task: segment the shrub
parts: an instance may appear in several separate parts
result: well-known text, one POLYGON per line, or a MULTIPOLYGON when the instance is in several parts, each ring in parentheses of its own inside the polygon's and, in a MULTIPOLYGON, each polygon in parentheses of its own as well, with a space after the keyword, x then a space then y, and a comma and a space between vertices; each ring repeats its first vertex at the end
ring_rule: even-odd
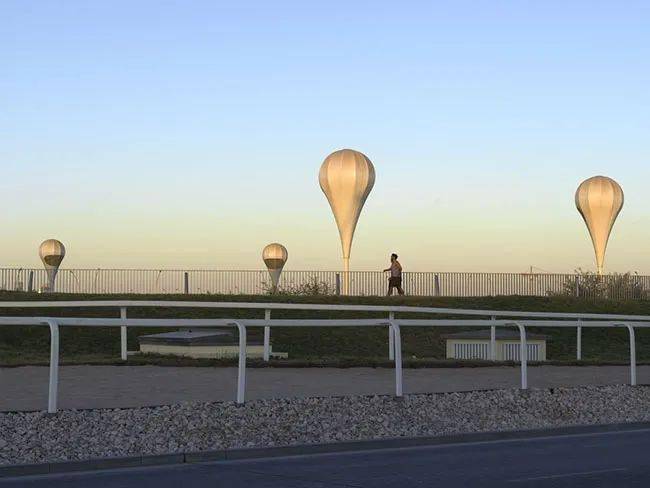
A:
POLYGON ((593 272, 577 269, 574 276, 568 277, 564 283, 561 295, 574 297, 597 298, 620 300, 648 298, 648 293, 640 277, 635 273, 628 272, 621 274, 617 273, 601 276, 593 272))

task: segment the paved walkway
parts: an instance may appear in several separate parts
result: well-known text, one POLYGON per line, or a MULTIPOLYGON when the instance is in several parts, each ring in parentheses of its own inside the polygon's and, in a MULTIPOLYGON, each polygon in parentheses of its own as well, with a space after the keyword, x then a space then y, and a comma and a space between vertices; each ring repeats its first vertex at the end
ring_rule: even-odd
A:
MULTIPOLYGON (((234 400, 236 388, 237 368, 160 367, 156 366, 64 366, 60 368, 59 389, 59 407, 63 409, 77 408, 130 407, 172 404, 188 401, 213 401, 234 400)), ((347 369, 323 368, 248 368, 247 373, 247 399, 282 397, 328 396, 360 394, 392 394, 394 390, 394 369, 353 368, 347 369)), ((404 393, 464 391, 480 389, 519 387, 520 373, 519 367, 483 367, 477 368, 404 369, 404 393)), ((41 410, 47 406, 48 367, 29 366, 0 369, 0 411, 41 410)), ((539 387, 618 384, 629 382, 629 368, 624 366, 587 366, 581 367, 559 366, 528 367, 530 388, 539 387)), ((637 371, 639 384, 650 383, 650 366, 640 366, 637 371)))

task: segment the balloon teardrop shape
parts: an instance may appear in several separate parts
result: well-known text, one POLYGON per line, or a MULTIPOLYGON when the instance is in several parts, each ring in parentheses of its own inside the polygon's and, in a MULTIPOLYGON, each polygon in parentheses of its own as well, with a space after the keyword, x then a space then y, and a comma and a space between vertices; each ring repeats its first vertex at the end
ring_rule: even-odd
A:
POLYGON ((288 251, 284 246, 278 243, 271 243, 264 248, 262 254, 262 258, 267 267, 268 271, 270 275, 274 290, 277 290, 281 273, 288 259, 288 251))
POLYGON ((594 176, 582 182, 576 190, 575 199, 576 206, 586 224, 593 244, 598 274, 603 274, 605 253, 610 234, 615 221, 623 206, 624 200, 623 190, 617 182, 610 178, 603 176, 594 176))
MULTIPOLYGON (((375 179, 375 169, 369 158, 360 152, 348 148, 331 153, 322 163, 319 174, 320 187, 327 198, 335 218, 340 236, 343 256, 344 272, 349 272, 349 261, 353 237, 362 208, 374 185, 375 179)), ((345 287, 350 287, 347 278, 344 283, 345 287)))
POLYGON ((54 290, 56 277, 60 265, 65 256, 66 251, 64 245, 59 241, 55 239, 50 239, 43 241, 39 247, 39 256, 45 267, 48 278, 48 291, 53 292, 54 290))

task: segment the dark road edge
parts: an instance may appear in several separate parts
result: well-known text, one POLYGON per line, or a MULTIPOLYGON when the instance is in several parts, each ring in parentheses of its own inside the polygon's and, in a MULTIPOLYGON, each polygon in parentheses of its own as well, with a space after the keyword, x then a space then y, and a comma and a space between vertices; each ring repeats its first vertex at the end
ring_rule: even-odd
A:
POLYGON ((411 437, 339 442, 319 444, 306 444, 272 447, 223 449, 207 451, 104 458, 75 461, 69 461, 34 464, 0 465, 0 478, 48 474, 136 467, 233 460, 270 458, 303 455, 389 449, 411 447, 526 439, 547 437, 650 429, 650 421, 629 423, 569 426, 541 429, 488 432, 422 437, 411 437))

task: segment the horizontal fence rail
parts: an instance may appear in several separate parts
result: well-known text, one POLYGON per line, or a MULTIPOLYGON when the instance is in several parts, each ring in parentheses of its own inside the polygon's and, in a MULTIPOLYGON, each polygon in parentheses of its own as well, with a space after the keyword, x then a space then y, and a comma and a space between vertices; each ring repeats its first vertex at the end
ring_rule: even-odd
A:
MULTIPOLYGON (((623 299, 640 299, 650 297, 650 276, 632 275, 609 275, 601 276, 574 274, 527 273, 418 272, 409 271, 403 273, 403 289, 407 295, 420 296, 476 297, 505 295, 538 296, 559 295, 592 298, 623 299)), ((149 270, 127 269, 60 269, 53 291, 60 293, 115 294, 234 294, 257 295, 268 294, 274 291, 268 272, 263 270, 244 271, 232 270, 149 270)), ((277 291, 285 294, 308 295, 341 295, 342 282, 346 279, 345 272, 329 271, 298 271, 284 270, 277 291)), ((0 268, 0 290, 30 292, 48 291, 45 269, 11 268, 0 268)), ((375 271, 353 271, 348 273, 351 296, 381 296, 387 293, 387 273, 375 271)))
POLYGON ((453 309, 425 307, 259 303, 167 301, 102 300, 98 301, 51 301, 0 302, 0 309, 62 307, 119 307, 120 318, 49 317, 25 316, 0 316, 0 325, 13 326, 44 325, 50 327, 50 372, 48 389, 48 413, 57 412, 60 326, 90 327, 121 327, 122 359, 126 360, 126 327, 237 327, 239 336, 238 373, 236 403, 244 403, 246 384, 246 365, 247 327, 263 327, 265 331, 264 359, 268 361, 270 329, 274 327, 386 327, 388 331, 389 356, 395 367, 395 395, 401 397, 403 393, 401 327, 489 327, 491 331, 490 351, 493 359, 495 348, 495 327, 516 327, 519 332, 519 350, 511 352, 512 358, 520 363, 521 389, 528 389, 527 363, 528 359, 528 346, 526 338, 526 327, 559 327, 574 328, 578 331, 577 340, 580 345, 580 332, 583 327, 627 328, 629 334, 630 356, 630 385, 636 385, 636 353, 635 328, 650 328, 650 316, 631 315, 563 313, 453 309), (265 319, 250 318, 188 319, 131 319, 127 318, 127 307, 138 308, 156 307, 221 308, 254 310, 265 309, 265 319), (371 319, 271 319, 271 310, 296 310, 388 312, 387 318, 371 319), (415 319, 395 318, 396 313, 438 314, 475 317, 490 317, 490 319, 415 319))

